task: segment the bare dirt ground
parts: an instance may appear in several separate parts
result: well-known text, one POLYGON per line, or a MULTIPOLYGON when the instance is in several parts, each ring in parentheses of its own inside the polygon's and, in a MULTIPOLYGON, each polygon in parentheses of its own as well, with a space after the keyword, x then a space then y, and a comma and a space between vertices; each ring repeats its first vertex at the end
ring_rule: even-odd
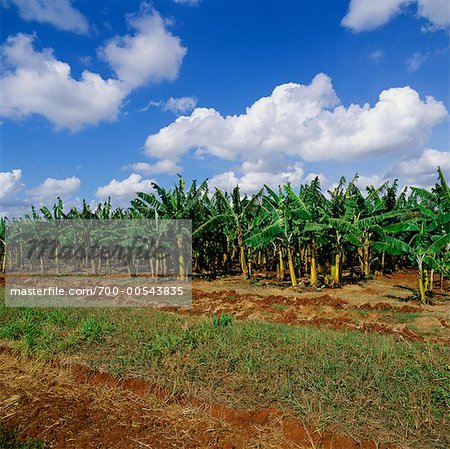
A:
POLYGON ((359 443, 347 437, 309 432, 296 420, 283 416, 276 410, 271 409, 248 412, 210 405, 188 397, 175 398, 140 381, 120 381, 111 376, 92 372, 80 366, 65 367, 30 359, 3 349, 1 354, 0 373, 0 423, 18 430, 20 439, 38 438, 47 442, 54 448, 96 448, 119 449, 150 448, 156 449, 177 448, 200 448, 247 449, 254 448, 373 449, 386 447, 373 442, 359 443))
POLYGON ((450 343, 450 289, 447 282, 442 292, 436 287, 430 304, 422 305, 416 300, 410 300, 416 287, 417 278, 415 271, 406 271, 391 276, 377 275, 374 279, 363 284, 353 284, 345 285, 341 288, 320 290, 305 288, 296 289, 275 285, 273 280, 260 279, 256 285, 236 277, 223 278, 210 282, 202 280, 196 280, 193 285, 193 307, 180 313, 203 315, 212 314, 229 313, 241 319, 255 319, 290 324, 307 324, 368 332, 372 331, 391 335, 410 340, 429 340, 439 342, 450 343))

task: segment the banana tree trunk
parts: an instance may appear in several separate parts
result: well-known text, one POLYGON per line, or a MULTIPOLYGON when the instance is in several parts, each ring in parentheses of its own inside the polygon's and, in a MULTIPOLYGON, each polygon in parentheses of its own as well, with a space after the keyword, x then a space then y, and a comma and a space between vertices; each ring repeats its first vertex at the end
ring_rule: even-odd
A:
POLYGON ((312 245, 310 247, 310 285, 314 287, 317 283, 317 277, 316 258, 315 247, 312 245))
POLYGON ((186 272, 185 269, 185 261, 183 251, 183 235, 180 233, 177 240, 178 250, 179 273, 179 277, 184 277, 186 272))
POLYGON ((230 274, 231 270, 232 263, 233 257, 233 251, 231 247, 229 239, 227 238, 226 258, 226 265, 225 263, 226 270, 226 274, 230 274))
POLYGON ((369 277, 370 275, 370 257, 369 246, 369 242, 366 240, 364 244, 363 252, 363 256, 364 272, 365 277, 369 277))
POLYGON ((341 260, 341 256, 339 252, 335 255, 334 274, 333 279, 336 284, 339 284, 340 282, 340 271, 341 267, 340 266, 341 260))
POLYGON ((240 260, 242 275, 245 277, 247 277, 247 262, 246 260, 245 249, 243 245, 239 245, 240 256, 240 260))
POLYGON ((55 270, 56 274, 59 274, 60 270, 59 256, 59 252, 58 243, 56 240, 55 249, 55 254, 54 252, 55 258, 55 270))
POLYGON ((2 253, 1 268, 1 272, 4 273, 6 272, 6 248, 2 253))
POLYGON ((418 263, 418 273, 419 291, 419 295, 421 303, 424 304, 426 303, 425 292, 424 275, 423 264, 421 260, 419 260, 418 263))
POLYGON ((240 258, 240 262, 242 274, 244 277, 248 278, 248 273, 247 269, 248 269, 245 251, 245 247, 244 247, 242 231, 240 229, 239 231, 238 238, 238 242, 240 258))
POLYGON ((97 273, 99 274, 101 273, 102 265, 102 253, 100 249, 100 256, 98 258, 97 269, 97 273))
POLYGON ((300 240, 298 243, 299 247, 300 261, 299 265, 300 275, 301 277, 303 272, 308 272, 308 254, 307 247, 301 245, 300 240))
POLYGON ((431 292, 433 291, 434 277, 434 269, 431 269, 430 272, 430 274, 428 286, 428 291, 431 292))
POLYGON ((298 284, 295 272, 295 270, 292 257, 292 252, 289 246, 287 250, 288 256, 289 271, 290 273, 291 283, 292 287, 296 287, 298 284))
POLYGON ((359 264, 361 272, 365 273, 364 258, 364 251, 363 246, 359 246, 357 249, 358 254, 359 264))
POLYGON ((279 265, 279 269, 278 274, 280 279, 284 279, 285 274, 285 270, 284 266, 282 248, 280 244, 278 248, 279 265))

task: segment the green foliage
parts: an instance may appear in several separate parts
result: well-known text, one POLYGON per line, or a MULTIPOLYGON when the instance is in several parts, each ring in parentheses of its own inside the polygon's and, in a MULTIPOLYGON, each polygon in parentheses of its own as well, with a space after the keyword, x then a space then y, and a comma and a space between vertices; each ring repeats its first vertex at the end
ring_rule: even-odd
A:
POLYGON ((218 328, 230 326, 233 322, 234 318, 230 315, 225 313, 221 313, 223 314, 213 316, 213 326, 218 328))
POLYGON ((89 317, 82 321, 79 330, 79 335, 89 343, 96 342, 100 341, 113 331, 115 327, 110 323, 106 321, 103 321, 93 317, 89 317))
POLYGON ((27 352, 36 353, 43 356, 48 357, 59 351, 66 350, 72 350, 76 347, 85 344, 90 345, 101 342, 109 335, 116 330, 116 326, 107 319, 97 316, 93 313, 89 316, 85 316, 82 311, 75 309, 16 309, 0 308, 0 339, 12 340, 18 342, 20 348, 27 352))
MULTIPOLYGON (((296 192, 289 183, 274 190, 267 186, 250 197, 243 194, 237 185, 230 193, 217 189, 209 193, 207 181, 198 184, 194 180, 189 187, 180 175, 170 190, 153 183, 154 192, 138 192, 127 209, 113 209, 110 199, 93 209, 84 200, 81 209, 73 208, 67 212, 60 197, 52 207, 41 207, 38 213, 34 207, 24 220, 59 220, 75 218, 102 219, 114 218, 186 219, 192 220, 192 255, 194 271, 211 276, 239 271, 249 279, 254 271, 277 271, 280 278, 284 277, 284 265, 288 266, 292 285, 296 287, 298 276, 310 275, 312 285, 319 286, 317 274, 318 269, 322 279, 332 279, 334 284, 343 282, 342 272, 359 268, 360 277, 370 278, 376 270, 392 270, 398 266, 416 265, 420 272, 432 270, 448 277, 450 271, 450 190, 442 170, 438 169, 438 181, 432 190, 414 187, 399 192, 397 179, 377 188, 369 185, 364 193, 357 185, 358 175, 349 182, 343 177, 337 186, 323 195, 318 177, 301 186, 296 192)), ((3 271, 6 252, 5 235, 7 220, 0 218, 0 259, 3 271)), ((180 258, 180 266, 187 262, 180 258)))

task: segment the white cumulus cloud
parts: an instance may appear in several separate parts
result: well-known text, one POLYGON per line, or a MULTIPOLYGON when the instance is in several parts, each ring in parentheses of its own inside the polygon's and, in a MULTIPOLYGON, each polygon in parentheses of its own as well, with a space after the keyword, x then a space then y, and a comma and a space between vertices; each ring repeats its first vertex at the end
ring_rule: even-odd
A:
POLYGON ((385 176, 374 174, 376 175, 369 175, 371 176, 363 175, 359 175, 357 180, 356 183, 361 190, 365 190, 366 188, 367 187, 372 186, 376 188, 380 187, 382 185, 387 181, 390 180, 385 177, 385 176))
POLYGON ((314 161, 332 159, 339 160, 408 153, 416 151, 423 147, 431 129, 447 117, 447 111, 444 105, 432 97, 421 98, 415 90, 409 87, 387 89, 381 93, 375 106, 351 104, 347 107, 341 106, 328 76, 319 73, 309 85, 289 83, 276 87, 270 96, 259 99, 241 115, 223 116, 214 109, 196 108, 191 115, 178 117, 173 123, 147 138, 145 145, 146 154, 154 158, 176 160, 193 148, 200 154, 209 154, 225 159, 254 161, 275 154, 298 157, 304 160, 314 161))
POLYGON ((418 14, 429 21, 431 25, 427 28, 431 31, 435 30, 448 28, 450 25, 450 2, 447 0, 418 0, 418 14))
POLYGON ((65 198, 78 191, 80 187, 81 183, 80 179, 76 177, 68 177, 70 178, 62 179, 48 178, 41 184, 29 190, 29 195, 34 199, 39 201, 54 200, 58 197, 65 198))
MULTIPOLYGON (((99 50, 99 54, 109 62, 119 79, 104 79, 98 74, 84 69, 79 80, 72 77, 70 65, 55 58, 52 48, 39 51, 34 48, 36 36, 21 33, 9 37, 1 47, 2 67, 0 74, 0 115, 12 119, 20 119, 34 115, 44 116, 58 129, 65 128, 76 131, 88 125, 94 125, 104 121, 112 121, 117 118, 124 100, 134 88, 151 81, 173 80, 177 77, 186 49, 181 46, 180 39, 168 31, 164 19, 155 11, 144 5, 140 13, 128 16, 129 23, 136 31, 134 35, 117 36, 99 50)), ((172 99, 166 106, 172 110, 189 107, 188 99, 172 99)))
POLYGON ((164 80, 172 80, 176 79, 184 57, 187 51, 182 45, 179 37, 173 35, 167 28, 166 23, 159 13, 155 11, 148 11, 145 7, 142 12, 128 17, 129 26, 134 30, 134 34, 115 37, 99 50, 100 57, 107 61, 117 75, 127 86, 134 88, 149 82, 158 82, 164 80))
POLYGON ((6 199, 12 195, 23 189, 24 185, 21 183, 22 175, 22 170, 18 169, 15 169, 9 172, 0 172, 0 201, 6 199))
POLYGON ((87 33, 89 28, 87 19, 83 16, 79 10, 75 9, 72 5, 72 0, 3 0, 2 5, 13 5, 17 6, 19 14, 24 20, 31 21, 36 21, 40 23, 49 23, 61 30, 72 31, 78 33, 87 33))
POLYGON ((238 184, 242 193, 253 194, 260 190, 266 184, 273 188, 290 183, 294 187, 298 187, 303 180, 304 171, 301 164, 296 164, 292 167, 289 167, 284 171, 274 173, 262 171, 245 171, 241 174, 234 171, 230 171, 214 176, 209 182, 209 187, 216 188, 230 192, 238 184))
POLYGON ((9 37, 1 48, 1 53, 3 60, 3 68, 0 81, 0 115, 12 119, 19 119, 36 114, 44 116, 59 129, 64 128, 74 130, 106 120, 113 120, 117 117, 121 103, 127 92, 118 80, 111 79, 105 80, 99 75, 86 70, 82 72, 81 79, 77 80, 72 77, 70 65, 56 59, 51 49, 35 50, 33 46, 35 39, 34 35, 18 34, 9 37))
POLYGON ((164 173, 174 175, 182 172, 182 167, 175 162, 171 160, 160 160, 153 164, 145 162, 141 162, 130 164, 124 167, 124 169, 129 169, 135 172, 140 173, 147 175, 164 173))
POLYGON ((348 13, 342 20, 343 25, 355 31, 371 30, 383 25, 393 18, 397 14, 398 14, 403 6, 410 4, 414 0, 380 0, 376 1, 366 0, 351 0, 348 13))
POLYGON ((406 184, 410 185, 431 186, 435 184, 437 177, 437 168, 439 165, 446 176, 450 176, 450 151, 440 151, 432 149, 427 149, 417 158, 407 159, 399 161, 398 163, 394 165, 387 176, 401 178, 406 184))
POLYGON ((212 188, 218 188, 229 192, 238 185, 242 193, 253 194, 260 190, 265 184, 272 188, 276 189, 278 186, 290 183, 293 188, 297 188, 302 184, 309 182, 318 176, 322 184, 327 182, 326 177, 322 174, 310 173, 305 176, 303 164, 299 162, 290 163, 280 156, 273 156, 255 161, 245 161, 236 170, 230 170, 212 177, 208 184, 212 188))
POLYGON ((81 183, 80 179, 76 177, 71 177, 64 179, 60 179, 48 178, 42 183, 33 188, 28 188, 22 181, 22 170, 17 169, 7 172, 0 172, 0 216, 18 217, 30 212, 32 204, 38 209, 44 205, 53 205, 59 195, 65 201, 73 202, 73 195, 79 190, 81 183))
POLYGON ((351 0, 348 12, 342 21, 343 25, 357 32, 371 30, 379 27, 387 23, 393 18, 412 4, 416 5, 418 17, 426 19, 430 25, 428 29, 433 30, 444 29, 450 26, 450 3, 446 0, 379 0, 375 1, 371 0, 351 0))
POLYGON ((149 192, 153 191, 152 180, 148 179, 144 179, 141 175, 134 173, 127 178, 119 181, 115 179, 111 180, 109 184, 99 187, 96 192, 96 197, 101 200, 104 200, 110 197, 114 200, 116 200, 116 204, 128 204, 129 200, 133 199, 138 191, 142 191, 149 192))

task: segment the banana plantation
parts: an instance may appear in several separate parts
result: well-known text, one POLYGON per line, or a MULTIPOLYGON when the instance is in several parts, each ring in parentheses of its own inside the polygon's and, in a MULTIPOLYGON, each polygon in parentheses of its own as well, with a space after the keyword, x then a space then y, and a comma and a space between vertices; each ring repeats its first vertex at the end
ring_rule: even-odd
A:
MULTIPOLYGON (((435 288, 442 288, 445 277, 450 276, 450 190, 442 171, 438 169, 437 184, 430 190, 413 187, 399 191, 397 180, 378 187, 367 187, 363 192, 357 185, 357 176, 348 183, 344 177, 334 189, 323 192, 317 178, 295 190, 288 184, 274 190, 265 185, 251 197, 242 194, 238 186, 230 193, 219 190, 211 191, 206 180, 200 184, 195 181, 188 187, 181 176, 170 190, 153 183, 154 192, 138 192, 127 208, 113 208, 110 199, 93 209, 84 201, 81 208, 66 210, 60 197, 52 207, 34 208, 20 220, 106 219, 192 219, 192 272, 212 277, 235 274, 250 279, 255 276, 276 276, 280 282, 289 281, 292 287, 331 287, 368 278, 376 272, 391 273, 401 268, 414 267, 417 271, 417 297, 424 304, 435 288)), ((0 220, 0 246, 1 268, 4 273, 6 265, 5 230, 8 218, 0 220)))

